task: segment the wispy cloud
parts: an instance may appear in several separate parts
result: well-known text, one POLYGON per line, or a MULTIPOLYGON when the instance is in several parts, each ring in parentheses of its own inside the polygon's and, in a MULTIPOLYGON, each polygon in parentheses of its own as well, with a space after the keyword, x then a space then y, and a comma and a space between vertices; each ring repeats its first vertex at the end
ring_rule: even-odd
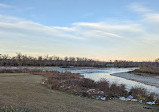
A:
POLYGON ((133 10, 137 12, 144 13, 151 12, 152 10, 146 7, 141 4, 137 3, 133 3, 128 6, 128 7, 133 10))
POLYGON ((6 4, 0 3, 0 8, 12 8, 12 6, 6 4))
MULTIPOLYGON (((56 29, 56 28, 43 25, 35 22, 24 20, 17 18, 11 17, 0 15, 0 18, 2 18, 1 22, 0 20, 0 25, 1 31, 5 32, 7 36, 9 34, 6 32, 10 32, 9 36, 11 33, 18 34, 20 34, 25 36, 32 37, 36 36, 37 38, 37 36, 45 38, 50 37, 55 38, 55 37, 59 38, 63 38, 78 39, 76 40, 81 39, 72 35, 69 35, 64 33, 59 30, 56 29)), ((7 37, 9 38, 11 37, 7 37)))

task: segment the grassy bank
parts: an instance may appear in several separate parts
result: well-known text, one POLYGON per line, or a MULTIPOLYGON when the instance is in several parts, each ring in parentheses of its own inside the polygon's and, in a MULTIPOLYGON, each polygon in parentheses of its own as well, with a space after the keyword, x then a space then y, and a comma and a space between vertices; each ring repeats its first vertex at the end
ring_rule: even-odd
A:
POLYGON ((31 110, 28 112, 65 112, 63 111, 70 112, 153 112, 158 112, 158 106, 151 106, 142 104, 135 102, 127 102, 116 99, 112 100, 104 101, 96 100, 85 97, 81 97, 57 90, 53 90, 49 89, 45 86, 43 86, 39 83, 45 78, 41 75, 33 75, 29 73, 4 73, 0 74, 0 100, 0 108, 4 109, 4 105, 6 105, 9 109, 11 104, 14 109, 17 109, 17 112, 23 112, 20 110, 31 110))
POLYGON ((151 69, 146 69, 140 68, 142 69, 135 69, 134 71, 130 71, 129 73, 133 73, 137 75, 147 75, 145 74, 154 75, 159 75, 159 71, 151 69))

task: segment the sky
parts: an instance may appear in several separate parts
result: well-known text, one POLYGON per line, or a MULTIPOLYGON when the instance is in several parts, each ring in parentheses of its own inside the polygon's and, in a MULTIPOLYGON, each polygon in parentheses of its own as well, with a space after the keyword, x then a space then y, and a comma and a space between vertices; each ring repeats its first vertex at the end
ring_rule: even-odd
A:
POLYGON ((144 61, 152 61, 159 58, 159 6, 158 8, 159 2, 158 0, 0 0, 0 54, 8 54, 12 56, 20 52, 27 55, 36 56, 42 55, 43 56, 48 54, 50 56, 54 55, 62 57, 66 56, 83 57, 94 59, 103 60, 107 61, 110 60, 121 60, 144 61))

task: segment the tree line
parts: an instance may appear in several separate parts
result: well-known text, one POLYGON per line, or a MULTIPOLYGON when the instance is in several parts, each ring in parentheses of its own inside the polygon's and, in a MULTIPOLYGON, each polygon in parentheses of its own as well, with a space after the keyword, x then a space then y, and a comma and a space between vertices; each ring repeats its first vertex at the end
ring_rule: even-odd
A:
POLYGON ((73 66, 77 66, 86 67, 84 66, 93 67, 101 67, 103 66, 103 62, 90 59, 86 58, 72 57, 66 57, 62 58, 57 56, 40 56, 36 57, 24 55, 20 53, 16 53, 18 54, 15 56, 3 55, 1 53, 0 58, 0 66, 61 66, 66 67, 73 66))
POLYGON ((5 55, 0 54, 0 66, 54 66, 65 67, 69 67, 73 66, 76 67, 153 67, 151 66, 158 68, 157 65, 158 67, 159 60, 154 62, 137 62, 121 60, 109 61, 100 61, 86 58, 74 57, 66 57, 62 58, 57 56, 40 56, 36 57, 24 55, 20 53, 17 53, 16 56, 11 56, 4 54, 5 55))
POLYGON ((159 71, 159 59, 158 59, 153 62, 146 62, 139 65, 141 66, 138 66, 142 69, 147 69, 152 70, 159 71))

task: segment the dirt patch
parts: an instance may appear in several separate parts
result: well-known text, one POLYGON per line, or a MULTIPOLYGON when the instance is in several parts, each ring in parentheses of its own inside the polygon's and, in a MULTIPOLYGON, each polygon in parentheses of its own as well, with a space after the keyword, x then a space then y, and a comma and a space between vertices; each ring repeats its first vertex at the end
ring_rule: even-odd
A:
POLYGON ((51 90, 44 86, 40 84, 43 78, 42 76, 29 74, 17 73, 11 74, 0 74, 0 108, 4 105, 11 105, 18 108, 23 107, 29 108, 32 112, 52 112, 56 111, 57 112, 64 112, 62 111, 71 112, 153 112, 157 112, 159 111, 159 107, 153 106, 149 106, 135 102, 127 102, 118 100, 102 101, 86 98, 76 96, 62 92, 54 90, 51 90))

